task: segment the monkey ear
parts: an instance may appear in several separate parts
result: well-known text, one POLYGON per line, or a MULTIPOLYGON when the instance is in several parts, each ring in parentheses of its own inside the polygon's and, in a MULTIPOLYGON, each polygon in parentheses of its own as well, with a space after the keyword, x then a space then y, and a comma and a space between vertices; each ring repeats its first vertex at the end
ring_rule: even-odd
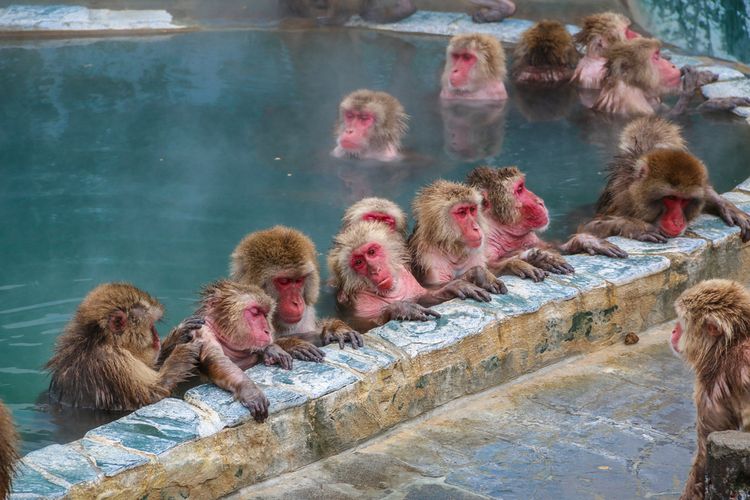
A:
POLYGON ((648 163, 645 158, 640 158, 636 163, 634 167, 636 179, 643 179, 647 176, 649 172, 648 163))
POLYGON ((123 332, 127 324, 128 319, 126 313, 118 310, 110 315, 108 322, 108 326, 111 331, 117 334, 119 334, 123 332))
POLYGON ((704 322, 704 327, 706 331, 710 336, 714 337, 718 337, 723 335, 722 329, 718 321, 712 316, 708 316, 704 322))
POLYGON ((482 199, 481 206, 484 208, 489 208, 490 202, 489 203, 488 193, 486 189, 482 189, 481 191, 481 195, 482 199))

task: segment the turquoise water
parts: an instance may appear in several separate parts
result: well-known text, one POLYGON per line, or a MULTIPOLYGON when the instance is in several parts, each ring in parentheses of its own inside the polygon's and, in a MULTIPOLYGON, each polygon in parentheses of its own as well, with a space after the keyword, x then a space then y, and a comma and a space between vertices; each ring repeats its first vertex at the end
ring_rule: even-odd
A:
MULTIPOLYGON (((517 164, 528 173, 528 185, 546 200, 551 212, 551 236, 563 238, 586 216, 603 183, 602 170, 622 123, 599 119, 583 110, 574 99, 552 102, 510 90, 512 101, 501 111, 474 112, 469 118, 456 111, 441 112, 437 99, 445 40, 431 37, 405 37, 341 30, 313 32, 207 32, 155 38, 5 43, 0 46, 0 235, 0 398, 9 403, 21 431, 26 452, 50 443, 69 441, 94 424, 87 420, 49 414, 37 401, 50 380, 40 369, 50 355, 55 339, 80 300, 99 282, 125 279, 157 296, 166 306, 162 335, 193 310, 199 286, 225 275, 231 250, 246 233, 280 223, 296 227, 313 237, 323 260, 344 208, 365 195, 387 196, 407 208, 417 188, 439 177, 460 180, 473 166, 517 164), (413 118, 405 146, 412 154, 404 164, 386 166, 350 163, 330 158, 333 123, 341 96, 361 86, 389 91, 399 98, 413 118), (453 133, 444 131, 444 121, 454 126, 453 133)), ((682 122, 694 150, 708 163, 718 189, 727 189, 748 176, 746 158, 750 157, 749 132, 744 122, 725 115, 690 116, 682 122)), ((332 294, 324 293, 320 313, 333 313, 332 294)))

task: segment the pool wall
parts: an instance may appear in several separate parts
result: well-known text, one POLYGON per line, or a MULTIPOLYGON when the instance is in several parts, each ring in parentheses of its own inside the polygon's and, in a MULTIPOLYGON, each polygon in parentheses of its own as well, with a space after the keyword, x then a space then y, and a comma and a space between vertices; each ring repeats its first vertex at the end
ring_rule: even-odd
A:
MULTIPOLYGON (((296 362, 292 372, 258 365, 246 373, 263 387, 272 404, 268 421, 259 425, 231 395, 208 383, 187 391, 184 400, 169 398, 88 432, 83 439, 63 445, 53 445, 27 454, 19 464, 11 498, 126 498, 215 497, 295 469, 348 448, 456 398, 498 385, 570 356, 593 351, 622 340, 627 333, 639 331, 674 317, 673 301, 684 289, 705 278, 722 277, 746 281, 750 267, 750 245, 741 243, 738 229, 728 227, 716 217, 702 215, 689 229, 687 236, 658 245, 613 238, 632 255, 624 261, 595 256, 571 256, 576 275, 550 277, 541 284, 507 277, 509 294, 495 297, 490 304, 454 300, 436 307, 443 316, 439 321, 390 323, 368 333, 366 348, 356 351, 329 346, 324 364, 296 362)), ((750 213, 750 178, 725 196, 750 213)), ((746 82, 742 73, 725 79, 746 82)))

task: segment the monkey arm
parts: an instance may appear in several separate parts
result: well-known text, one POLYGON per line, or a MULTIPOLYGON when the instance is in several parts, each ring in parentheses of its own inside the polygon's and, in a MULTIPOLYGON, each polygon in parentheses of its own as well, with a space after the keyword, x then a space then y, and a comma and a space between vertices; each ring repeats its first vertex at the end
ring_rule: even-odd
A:
POLYGON ((719 195, 712 186, 707 187, 706 204, 703 210, 707 213, 718 216, 729 226, 739 226, 741 233, 741 238, 744 243, 750 240, 750 216, 730 202, 719 195))
POLYGON ((391 303, 384 307, 376 322, 381 325, 391 320, 404 321, 427 321, 431 319, 436 319, 442 316, 438 313, 415 302, 405 301, 397 301, 391 303))
POLYGON ((464 299, 470 298, 482 302, 489 302, 491 298, 488 292, 481 288, 467 281, 460 279, 456 279, 437 289, 429 290, 425 290, 425 293, 418 297, 415 301, 420 305, 426 307, 430 307, 455 298, 464 299))
POLYGON ((528 263, 549 273, 560 274, 570 274, 576 271, 560 254, 553 250, 549 249, 536 248, 532 248, 523 252, 520 256, 521 259, 528 263))
POLYGON ((205 323, 205 319, 199 316, 190 316, 184 320, 169 333, 166 339, 162 342, 160 352, 156 364, 159 368, 171 354, 177 345, 189 342, 194 338, 194 331, 200 329, 205 323))
POLYGON ((305 361, 318 362, 322 362, 326 354, 317 346, 322 346, 321 335, 317 332, 306 332, 302 333, 296 333, 276 334, 274 343, 290 354, 293 358, 305 361))
POLYGON ((364 341, 362 335, 353 329, 345 322, 336 318, 328 318, 321 321, 321 328, 320 339, 323 345, 327 345, 333 342, 337 342, 342 350, 346 342, 350 343, 353 349, 364 346, 364 341))
POLYGON ((661 233, 657 227, 653 225, 635 218, 623 216, 606 216, 602 215, 595 218, 582 227, 581 231, 601 238, 605 238, 609 236, 620 236, 646 242, 659 243, 664 243, 668 241, 667 237, 661 233))
POLYGON ((168 395, 181 382, 186 380, 195 374, 195 368, 199 360, 200 353, 202 349, 202 343, 196 340, 193 340, 188 343, 182 343, 175 346, 171 351, 168 357, 165 359, 158 372, 159 377, 157 383, 168 395))
POLYGON ((618 246, 606 240, 590 234, 582 233, 576 233, 568 241, 559 247, 560 251, 566 254, 587 253, 591 255, 602 255, 614 258, 627 258, 628 254, 618 246))
POLYGON ((463 274, 460 278, 472 283, 493 294, 502 294, 507 293, 507 288, 504 283, 485 267, 479 266, 474 266, 463 274))
POLYGON ((505 274, 508 275, 514 275, 523 278, 530 279, 534 282, 538 282, 543 281, 548 274, 545 270, 537 267, 533 264, 528 262, 521 258, 519 254, 497 260, 489 264, 489 267, 494 274, 499 275, 505 274))

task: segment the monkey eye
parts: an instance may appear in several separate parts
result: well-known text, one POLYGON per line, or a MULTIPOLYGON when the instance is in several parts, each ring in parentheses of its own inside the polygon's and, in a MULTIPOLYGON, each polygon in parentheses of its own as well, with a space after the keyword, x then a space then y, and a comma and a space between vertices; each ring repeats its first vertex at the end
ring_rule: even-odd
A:
POLYGON ((524 183, 520 183, 516 190, 516 193, 520 194, 521 193, 524 191, 525 187, 524 183))
POLYGON ((261 314, 261 312, 259 308, 257 307, 251 307, 249 310, 250 314, 253 316, 257 316, 261 314))
POLYGON ((465 53, 461 55, 462 60, 466 62, 468 62, 472 60, 473 59, 473 55, 469 53, 465 53))
POLYGON ((677 197, 675 196, 666 196, 665 199, 671 201, 677 201, 677 197))
POLYGON ((353 120, 355 117, 355 113, 351 111, 346 111, 344 117, 348 120, 353 120))
POLYGON ((279 278, 278 281, 279 284, 283 286, 288 285, 290 284, 292 280, 289 278, 279 278))
POLYGON ((475 215, 477 211, 477 207, 476 206, 472 206, 469 210, 469 211, 471 215, 475 215))
POLYGON ((294 279, 295 284, 300 285, 304 284, 305 278, 303 277, 299 278, 298 277, 295 281, 294 279))
POLYGON ((375 255, 375 251, 374 248, 370 247, 372 248, 368 249, 367 253, 369 256, 373 256, 375 255))
POLYGON ((361 267, 364 263, 363 259, 359 258, 356 258, 353 262, 354 266, 357 267, 361 267))

